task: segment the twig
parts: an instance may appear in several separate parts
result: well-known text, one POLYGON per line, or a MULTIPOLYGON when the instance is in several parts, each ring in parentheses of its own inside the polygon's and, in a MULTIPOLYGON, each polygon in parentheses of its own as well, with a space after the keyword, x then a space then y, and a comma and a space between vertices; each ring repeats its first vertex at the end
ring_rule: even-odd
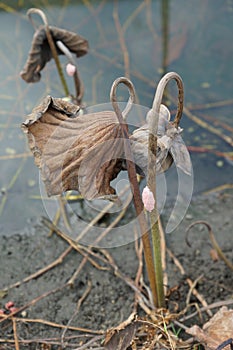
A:
MULTIPOLYGON (((135 279, 135 284, 140 288, 139 284, 141 279, 143 278, 143 247, 142 240, 140 239, 138 239, 137 229, 135 226, 135 250, 138 260, 138 267, 135 279)), ((138 301, 138 295, 139 294, 135 293, 134 312, 136 313, 138 301)))
POLYGON ((212 309, 218 308, 223 306, 232 305, 233 303, 233 299, 228 299, 230 300, 219 301, 204 307, 200 308, 199 311, 196 311, 189 315, 185 316, 178 320, 181 322, 183 322, 194 317, 200 312, 210 311, 212 309))
POLYGON ((228 99, 230 100, 225 100, 214 102, 208 102, 205 104, 198 104, 200 105, 194 104, 189 104, 188 107, 191 110, 197 110, 210 109, 218 107, 221 107, 233 105, 233 99, 228 99))
POLYGON ((160 217, 159 216, 158 221, 159 226, 161 241, 161 259, 162 263, 163 277, 164 293, 166 296, 167 292, 168 280, 168 275, 166 271, 166 242, 165 235, 162 224, 160 217))
POLYGON ((67 216, 65 204, 63 195, 59 195, 58 198, 60 208, 60 212, 62 216, 65 226, 68 231, 71 231, 71 227, 67 216))
POLYGON ((6 155, 2 155, 0 156, 0 160, 18 159, 19 158, 28 158, 32 157, 31 151, 29 154, 29 152, 25 152, 25 153, 12 154, 6 155))
MULTIPOLYGON (((60 291, 68 286, 68 283, 67 283, 63 285, 48 291, 37 297, 32 300, 23 306, 19 308, 17 308, 17 310, 12 312, 8 315, 3 315, 3 318, 0 318, 0 323, 1 323, 10 318, 18 313, 19 313, 25 310, 29 307, 35 304, 39 301, 51 295, 56 293, 56 292, 60 291)), ((23 320, 25 319, 20 319, 23 320)), ((17 321, 17 318, 16 319, 17 321)))
POLYGON ((86 298, 90 292, 92 286, 90 281, 88 279, 87 286, 87 287, 80 299, 78 300, 77 307, 74 313, 68 322, 66 326, 66 327, 62 333, 61 340, 62 345, 64 348, 64 341, 65 335, 71 323, 78 313, 82 303, 86 298))
MULTIPOLYGON (((191 120, 197 124, 201 127, 216 135, 222 139, 227 143, 232 146, 233 146, 233 141, 232 137, 225 135, 218 129, 206 122, 201 119, 192 113, 191 112, 185 105, 183 110, 185 115, 191 120)), ((174 98, 169 94, 167 95, 169 98, 169 99, 174 102, 174 98)))
POLYGON ((19 345, 19 343, 17 333, 16 319, 13 317, 12 316, 13 330, 14 336, 15 346, 15 350, 20 350, 19 345))
POLYGON ((201 114, 202 117, 207 120, 212 122, 215 125, 217 125, 226 130, 232 133, 233 133, 233 127, 232 127, 229 125, 214 117, 209 115, 201 114))
POLYGON ((194 282, 191 282, 191 285, 188 293, 186 299, 186 305, 187 307, 190 303, 191 293, 192 295, 195 288, 199 281, 203 278, 203 274, 201 275, 194 280, 194 282))
MULTIPOLYGON (((200 295, 196 289, 197 288, 193 288, 192 290, 192 294, 200 301, 203 306, 207 308, 207 313, 211 318, 212 314, 211 312, 208 308, 208 305, 204 298, 200 295)), ((181 275, 186 275, 186 273, 183 267, 179 261, 175 256, 170 249, 167 248, 167 251, 169 255, 173 260, 176 266, 179 268, 181 275)), ((190 278, 186 278, 186 282, 187 282, 190 288, 192 288, 193 284, 192 280, 190 278)))
MULTIPOLYGON (((27 344, 31 344, 36 343, 38 344, 61 345, 60 338, 52 337, 45 337, 47 338, 43 338, 23 339, 18 339, 19 344, 23 344, 23 345, 27 344)), ((95 341, 99 339, 102 339, 103 337, 102 335, 84 334, 77 334, 75 335, 67 336, 66 339, 69 340, 76 340, 82 338, 95 338, 94 342, 95 341)), ((10 338, 3 339, 5 338, 0 338, 0 343, 5 343, 14 344, 14 339, 8 339, 10 338)), ((73 347, 77 346, 77 340, 75 344, 69 344, 70 346, 72 345, 73 347)))
MULTIPOLYGON (((103 339, 103 336, 96 336, 94 337, 90 340, 88 341, 83 345, 79 347, 74 349, 75 350, 84 350, 86 349, 91 345, 93 346, 89 348, 90 349, 96 350, 98 348, 94 348, 93 345, 92 344, 99 340, 103 339)), ((98 349, 102 349, 104 350, 104 348, 100 348, 98 349)))
POLYGON ((116 28, 118 35, 119 40, 124 60, 124 65, 125 71, 124 73, 125 77, 129 79, 130 77, 130 66, 129 55, 125 41, 124 37, 124 33, 122 27, 120 23, 119 18, 118 10, 116 1, 114 1, 114 5, 113 16, 116 28))
POLYGON ((190 152, 207 153, 212 153, 216 155, 217 156, 223 157, 227 159, 229 159, 229 161, 233 160, 233 152, 221 152, 214 149, 206 148, 208 147, 198 146, 189 146, 187 147, 190 152))
POLYGON ((204 195, 205 193, 205 195, 210 193, 222 191, 227 189, 231 189, 233 188, 233 184, 223 184, 225 185, 221 185, 213 188, 207 191, 203 192, 204 195))
POLYGON ((104 331, 102 330, 93 330, 86 328, 82 327, 68 326, 67 328, 67 325, 60 324, 53 322, 41 319, 35 319, 23 318, 19 318, 15 317, 16 321, 19 321, 25 323, 37 323, 46 325, 52 327, 62 329, 66 329, 66 328, 72 331, 78 331, 86 333, 97 334, 104 334, 104 331))

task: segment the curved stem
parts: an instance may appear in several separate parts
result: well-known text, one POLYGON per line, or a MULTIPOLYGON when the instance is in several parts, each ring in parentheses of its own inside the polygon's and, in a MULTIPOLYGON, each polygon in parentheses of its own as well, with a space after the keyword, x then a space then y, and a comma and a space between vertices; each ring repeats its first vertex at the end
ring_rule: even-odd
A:
POLYGON ((144 253, 147 272, 154 303, 156 306, 157 301, 154 266, 153 263, 153 258, 150 241, 149 230, 147 222, 145 215, 136 174, 135 164, 133 159, 128 132, 128 127, 125 121, 126 116, 135 100, 135 94, 134 87, 130 80, 124 77, 122 77, 115 80, 112 86, 110 94, 110 99, 121 126, 122 134, 124 141, 124 145, 125 155, 127 167, 131 188, 133 195, 134 204, 141 231, 144 253), (130 95, 126 108, 122 113, 119 107, 116 96, 116 90, 120 83, 124 84, 128 87, 130 95))
POLYGON ((27 15, 35 31, 37 30, 37 28, 35 23, 32 18, 32 14, 36 14, 40 16, 45 26, 48 26, 48 21, 46 16, 43 11, 37 8, 31 8, 27 11, 27 15))
POLYGON ((82 99, 84 94, 84 88, 81 80, 79 76, 77 66, 74 59, 72 54, 70 51, 63 42, 59 40, 59 41, 56 42, 56 44, 59 48, 65 55, 68 59, 69 62, 76 68, 75 71, 73 78, 74 78, 74 82, 76 94, 76 100, 77 104, 81 104, 82 99))
POLYGON ((191 228, 196 225, 198 224, 202 224, 206 226, 207 227, 210 239, 211 242, 213 247, 217 253, 218 255, 232 271, 233 269, 233 265, 227 258, 221 249, 216 240, 213 232, 211 227, 209 223, 205 221, 196 221, 189 225, 189 226, 186 231, 186 243, 190 246, 191 246, 190 242, 188 240, 188 233, 189 233, 191 228))
POLYGON ((59 58, 57 52, 56 47, 53 40, 48 23, 47 17, 46 16, 42 10, 36 8, 32 8, 27 11, 27 14, 35 30, 36 28, 35 24, 33 21, 31 17, 32 14, 36 14, 40 16, 44 24, 45 29, 47 38, 51 51, 53 57, 55 61, 58 73, 66 96, 68 97, 70 95, 69 92, 67 84, 62 70, 59 58))
POLYGON ((132 104, 135 103, 136 97, 135 90, 133 85, 131 81, 127 78, 123 77, 119 77, 113 82, 110 93, 110 99, 113 105, 113 107, 117 115, 121 117, 121 113, 124 121, 125 121, 126 117, 130 111, 132 107, 132 104), (128 87, 129 93, 130 95, 126 106, 124 110, 121 112, 120 108, 119 108, 117 99, 116 94, 116 90, 118 86, 121 82, 122 83, 128 87))
MULTIPOLYGON (((157 88, 153 102, 152 109, 153 113, 155 113, 159 114, 160 106, 161 105, 164 92, 165 88, 169 81, 174 79, 176 81, 178 89, 178 99, 177 112, 173 122, 176 128, 177 127, 178 127, 181 119, 183 110, 184 94, 183 82, 180 76, 175 72, 170 72, 166 74, 165 74, 163 78, 160 81, 157 87, 157 88)), ((154 132, 155 130, 157 136, 157 129, 156 120, 153 120, 151 126, 154 132)), ((150 118, 153 119, 155 118, 150 118)))
POLYGON ((154 258, 155 273, 157 292, 158 303, 157 306, 160 307, 165 307, 165 301, 163 283, 163 272, 162 267, 161 252, 160 233, 158 221, 157 201, 156 196, 156 164, 157 142, 157 136, 159 116, 160 107, 162 100, 165 88, 167 84, 170 80, 175 79, 177 83, 178 87, 178 106, 177 111, 174 122, 174 126, 178 127, 182 115, 183 103, 183 87, 182 80, 178 74, 174 72, 170 72, 165 75, 160 81, 157 87, 153 103, 152 108, 148 113, 149 132, 148 149, 148 175, 147 184, 149 188, 152 192, 154 197, 155 203, 154 209, 150 213, 151 228, 152 234, 152 239, 154 258))

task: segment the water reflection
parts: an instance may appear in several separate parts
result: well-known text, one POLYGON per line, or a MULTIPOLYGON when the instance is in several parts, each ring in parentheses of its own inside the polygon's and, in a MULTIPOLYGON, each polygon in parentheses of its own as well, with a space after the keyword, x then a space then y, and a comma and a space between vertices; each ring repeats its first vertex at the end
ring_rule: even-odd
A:
MULTIPOLYGON (((231 44, 233 27, 233 7, 230 2, 208 1, 199 0, 135 1, 96 1, 88 2, 88 6, 76 1, 37 1, 39 7, 43 7, 51 24, 79 33, 88 39, 91 48, 89 54, 78 61, 80 74, 85 86, 84 102, 89 106, 109 101, 109 91, 112 83, 118 76, 129 75, 135 85, 139 104, 150 107, 153 98, 155 86, 163 72, 175 70, 183 77, 185 88, 185 101, 190 113, 228 136, 230 142, 226 142, 220 137, 197 124, 185 115, 181 124, 185 127, 184 139, 187 145, 201 148, 191 152, 195 178, 195 193, 226 183, 232 182, 232 158, 220 154, 232 152, 231 138, 233 129, 232 108, 232 67, 233 48, 231 44)), ((24 118, 42 98, 48 94, 58 98, 64 95, 56 70, 54 62, 50 62, 44 71, 40 83, 28 85, 18 76, 26 60, 33 33, 33 29, 26 17, 26 9, 33 4, 29 1, 1 1, 0 16, 0 99, 1 103, 0 118, 0 162, 1 166, 0 181, 0 232, 8 232, 21 229, 29 217, 44 214, 43 207, 39 198, 38 171, 34 164, 24 136, 19 127, 24 118)), ((169 193, 175 193, 176 184, 172 180, 174 175, 172 171, 168 174, 169 193)), ((69 88, 73 91, 73 80, 67 77, 69 88)), ((124 101, 127 94, 122 89, 119 98, 124 101)), ((176 96, 172 84, 167 92, 171 95, 176 96)), ((63 67, 67 61, 62 57, 63 67)))

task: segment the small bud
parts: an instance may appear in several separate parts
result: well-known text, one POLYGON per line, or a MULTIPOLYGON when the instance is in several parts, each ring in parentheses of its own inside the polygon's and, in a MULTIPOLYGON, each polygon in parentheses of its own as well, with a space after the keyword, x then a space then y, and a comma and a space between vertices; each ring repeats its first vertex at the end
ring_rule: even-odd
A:
POLYGON ((142 195, 142 199, 145 209, 150 212, 154 209, 155 203, 154 195, 153 194, 150 189, 149 189, 147 185, 143 190, 142 195))
POLYGON ((66 67, 66 71, 69 76, 74 76, 75 72, 76 72, 76 68, 73 64, 69 63, 68 63, 66 67))
POLYGON ((13 307, 12 307, 8 310, 12 313, 13 313, 19 310, 17 309, 19 308, 13 307))
POLYGON ((10 308, 14 307, 14 302, 12 301, 10 301, 5 304, 5 308, 8 310, 10 310, 10 308))

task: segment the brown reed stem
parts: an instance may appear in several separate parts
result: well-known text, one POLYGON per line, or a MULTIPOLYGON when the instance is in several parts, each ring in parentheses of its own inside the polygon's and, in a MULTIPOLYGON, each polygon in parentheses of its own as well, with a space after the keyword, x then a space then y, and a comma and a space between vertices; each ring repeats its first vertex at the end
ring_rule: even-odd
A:
POLYGON ((151 247, 149 229, 145 215, 139 187, 137 179, 136 170, 130 145, 127 123, 124 120, 116 98, 116 90, 117 86, 121 83, 125 84, 128 88, 130 93, 130 102, 133 103, 135 99, 135 94, 133 85, 130 80, 124 77, 120 77, 114 81, 111 90, 110 97, 112 104, 121 126, 122 134, 124 141, 124 147, 127 166, 128 174, 133 195, 134 204, 141 232, 144 252, 147 273, 153 297, 154 304, 156 305, 157 303, 156 285, 152 251, 151 247))

